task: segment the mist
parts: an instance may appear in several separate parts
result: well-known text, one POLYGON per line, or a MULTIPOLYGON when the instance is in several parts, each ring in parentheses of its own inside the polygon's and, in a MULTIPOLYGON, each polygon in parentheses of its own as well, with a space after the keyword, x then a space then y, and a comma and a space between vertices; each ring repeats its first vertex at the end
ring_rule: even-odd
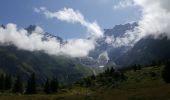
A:
MULTIPOLYGON (((129 1, 131 5, 127 5, 129 6, 136 6, 140 7, 140 9, 142 13, 142 15, 139 21, 138 20, 138 25, 132 32, 131 30, 127 31, 124 35, 120 37, 116 37, 112 36, 113 37, 107 37, 108 44, 109 43, 110 43, 115 47, 128 46, 132 46, 141 39, 149 35, 153 35, 155 39, 156 38, 159 38, 160 34, 165 34, 166 32, 167 37, 170 37, 170 22, 169 24, 170 16, 170 5, 169 7, 170 1, 168 0, 128 0, 124 0, 126 4, 127 3, 127 1, 129 1)), ((124 6, 123 6, 124 8, 126 7, 124 6)), ((121 4, 123 4, 122 2, 121 4)))

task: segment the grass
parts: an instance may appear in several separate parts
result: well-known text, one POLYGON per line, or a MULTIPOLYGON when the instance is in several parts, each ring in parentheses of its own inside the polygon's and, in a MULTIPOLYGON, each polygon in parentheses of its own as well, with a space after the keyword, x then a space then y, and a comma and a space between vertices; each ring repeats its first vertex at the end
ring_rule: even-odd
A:
MULTIPOLYGON (((48 94, 42 94, 28 95, 12 94, 0 94, 0 100, 87 100, 85 99, 89 100, 89 98, 93 98, 89 96, 94 92, 90 90, 91 89, 80 87, 75 87, 71 89, 65 89, 61 90, 57 93, 56 94, 52 94, 46 95, 48 94)), ((91 99, 94 100, 95 100, 95 98, 91 99)))
POLYGON ((120 87, 120 88, 104 90, 105 89, 99 90, 102 92, 96 92, 98 93, 94 94, 100 98, 100 100, 170 100, 170 85, 168 84, 166 84, 162 82, 152 81, 154 82, 144 82, 133 84, 133 86, 128 84, 126 85, 128 86, 120 87))
POLYGON ((0 96, 0 100, 170 100, 170 84, 166 84, 166 83, 162 81, 161 76, 161 67, 148 67, 146 68, 142 68, 142 70, 134 71, 128 71, 124 74, 129 77, 128 78, 127 81, 124 82, 119 85, 115 88, 106 88, 101 87, 97 88, 92 91, 92 90, 88 88, 80 87, 76 86, 70 89, 65 89, 56 94, 46 95, 42 94, 30 95, 25 95, 5 94, 1 94, 0 96))
POLYGON ((135 72, 131 70, 131 71, 126 72, 125 75, 129 77, 128 78, 127 81, 120 84, 117 88, 111 89, 102 89, 97 92, 93 95, 99 96, 97 97, 101 99, 99 100, 170 100, 170 84, 166 84, 165 81, 164 83, 161 77, 161 67, 156 67, 156 66, 154 67, 150 67, 144 68, 135 72), (154 76, 153 74, 154 72, 154 76))

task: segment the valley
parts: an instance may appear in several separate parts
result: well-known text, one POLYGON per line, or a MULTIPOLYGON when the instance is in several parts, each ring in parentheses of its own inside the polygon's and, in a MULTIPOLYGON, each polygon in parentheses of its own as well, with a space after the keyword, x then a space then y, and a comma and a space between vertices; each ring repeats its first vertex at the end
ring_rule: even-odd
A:
POLYGON ((53 94, 45 95, 42 93, 37 94, 33 95, 29 95, 9 94, 1 94, 0 97, 1 100, 9 100, 13 98, 16 98, 13 100, 23 100, 21 99, 28 100, 75 100, 75 99, 82 100, 114 100, 161 100, 169 100, 170 85, 164 82, 162 78, 161 77, 161 71, 163 67, 157 66, 149 66, 136 71, 132 70, 134 69, 128 70, 124 73, 127 78, 127 80, 120 83, 115 87, 110 87, 112 86, 111 84, 109 85, 106 83, 105 85, 92 87, 88 87, 88 88, 83 86, 75 85, 70 86, 67 88, 62 89, 58 91, 58 93, 53 94), (157 75, 152 75, 152 73, 154 73, 157 75))

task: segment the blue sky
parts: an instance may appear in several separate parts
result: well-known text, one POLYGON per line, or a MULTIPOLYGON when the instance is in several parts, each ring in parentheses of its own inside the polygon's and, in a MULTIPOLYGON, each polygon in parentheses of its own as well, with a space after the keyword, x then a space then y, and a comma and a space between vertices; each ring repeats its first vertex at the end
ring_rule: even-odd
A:
POLYGON ((54 19, 47 19, 43 16, 40 14, 35 13, 33 9, 36 7, 37 8, 42 7, 42 6, 47 8, 51 11, 57 11, 64 8, 64 7, 69 8, 71 8, 75 10, 79 10, 84 16, 87 20, 91 22, 96 21, 103 29, 106 28, 112 28, 114 25, 119 24, 123 24, 128 22, 135 21, 139 20, 140 16, 140 11, 138 7, 129 7, 124 9, 120 9, 114 10, 113 7, 115 5, 122 0, 1 0, 0 7, 0 24, 14 23, 18 25, 18 27, 27 27, 28 25, 35 24, 40 26, 46 31, 59 36, 66 39, 73 38, 81 38, 85 36, 87 32, 85 28, 78 24, 73 24, 64 22, 54 19))

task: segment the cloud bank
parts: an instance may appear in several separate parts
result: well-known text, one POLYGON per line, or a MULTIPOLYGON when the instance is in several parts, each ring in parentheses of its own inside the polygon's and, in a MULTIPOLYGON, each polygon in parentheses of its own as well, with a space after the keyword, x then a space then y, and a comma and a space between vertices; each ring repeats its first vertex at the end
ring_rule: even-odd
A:
POLYGON ((48 38, 47 40, 43 40, 43 34, 41 33, 44 33, 42 29, 39 27, 36 28, 32 33, 28 33, 27 30, 23 29, 18 29, 16 25, 11 23, 6 25, 6 28, 4 28, 0 27, 0 41, 1 45, 10 45, 12 44, 18 47, 19 49, 33 51, 43 51, 46 53, 53 55, 65 55, 73 57, 80 57, 88 55, 88 52, 96 47, 95 46, 93 42, 94 41, 84 39, 68 40, 66 43, 62 44, 55 38, 48 38))
MULTIPOLYGON (((134 4, 135 6, 139 6, 142 11, 142 15, 138 23, 138 26, 133 30, 135 31, 128 31, 123 35, 125 36, 119 37, 113 37, 109 39, 108 37, 107 41, 112 41, 113 46, 118 47, 123 46, 127 46, 135 44, 138 41, 142 38, 147 36, 150 35, 154 35, 157 39, 159 35, 163 33, 166 33, 169 38, 170 36, 170 8, 169 3, 170 5, 170 0, 131 0, 134 4)), ((125 1, 127 0, 123 0, 125 1)))
POLYGON ((88 54, 91 50, 95 49, 96 42, 96 38, 97 39, 103 36, 103 33, 99 25, 95 22, 91 23, 85 20, 84 16, 78 11, 74 11, 73 9, 69 8, 65 8, 62 10, 53 13, 44 8, 40 8, 40 9, 35 8, 34 10, 37 12, 42 13, 48 18, 57 18, 58 20, 65 21, 71 23, 79 23, 83 26, 87 28, 88 32, 88 39, 70 39, 65 41, 64 43, 60 43, 56 38, 49 38, 45 40, 43 39, 44 37, 43 33, 44 34, 45 33, 41 27, 37 26, 35 30, 32 32, 31 33, 29 32, 25 29, 19 29, 16 24, 10 23, 5 26, 5 28, 1 27, 0 28, 0 44, 3 45, 14 45, 20 49, 24 50, 33 51, 42 51, 51 55, 64 55, 74 57, 83 57, 88 55, 88 54))
POLYGON ((92 22, 92 23, 86 20, 82 14, 77 10, 75 11, 71 8, 65 8, 61 10, 54 12, 52 12, 48 10, 44 7, 39 7, 41 8, 34 8, 34 11, 38 13, 40 13, 46 16, 46 18, 57 19, 63 21, 65 21, 69 23, 79 23, 83 26, 87 28, 89 34, 90 33, 88 36, 91 38, 95 38, 94 39, 98 38, 103 37, 103 32, 99 25, 98 26, 97 22, 92 22))

